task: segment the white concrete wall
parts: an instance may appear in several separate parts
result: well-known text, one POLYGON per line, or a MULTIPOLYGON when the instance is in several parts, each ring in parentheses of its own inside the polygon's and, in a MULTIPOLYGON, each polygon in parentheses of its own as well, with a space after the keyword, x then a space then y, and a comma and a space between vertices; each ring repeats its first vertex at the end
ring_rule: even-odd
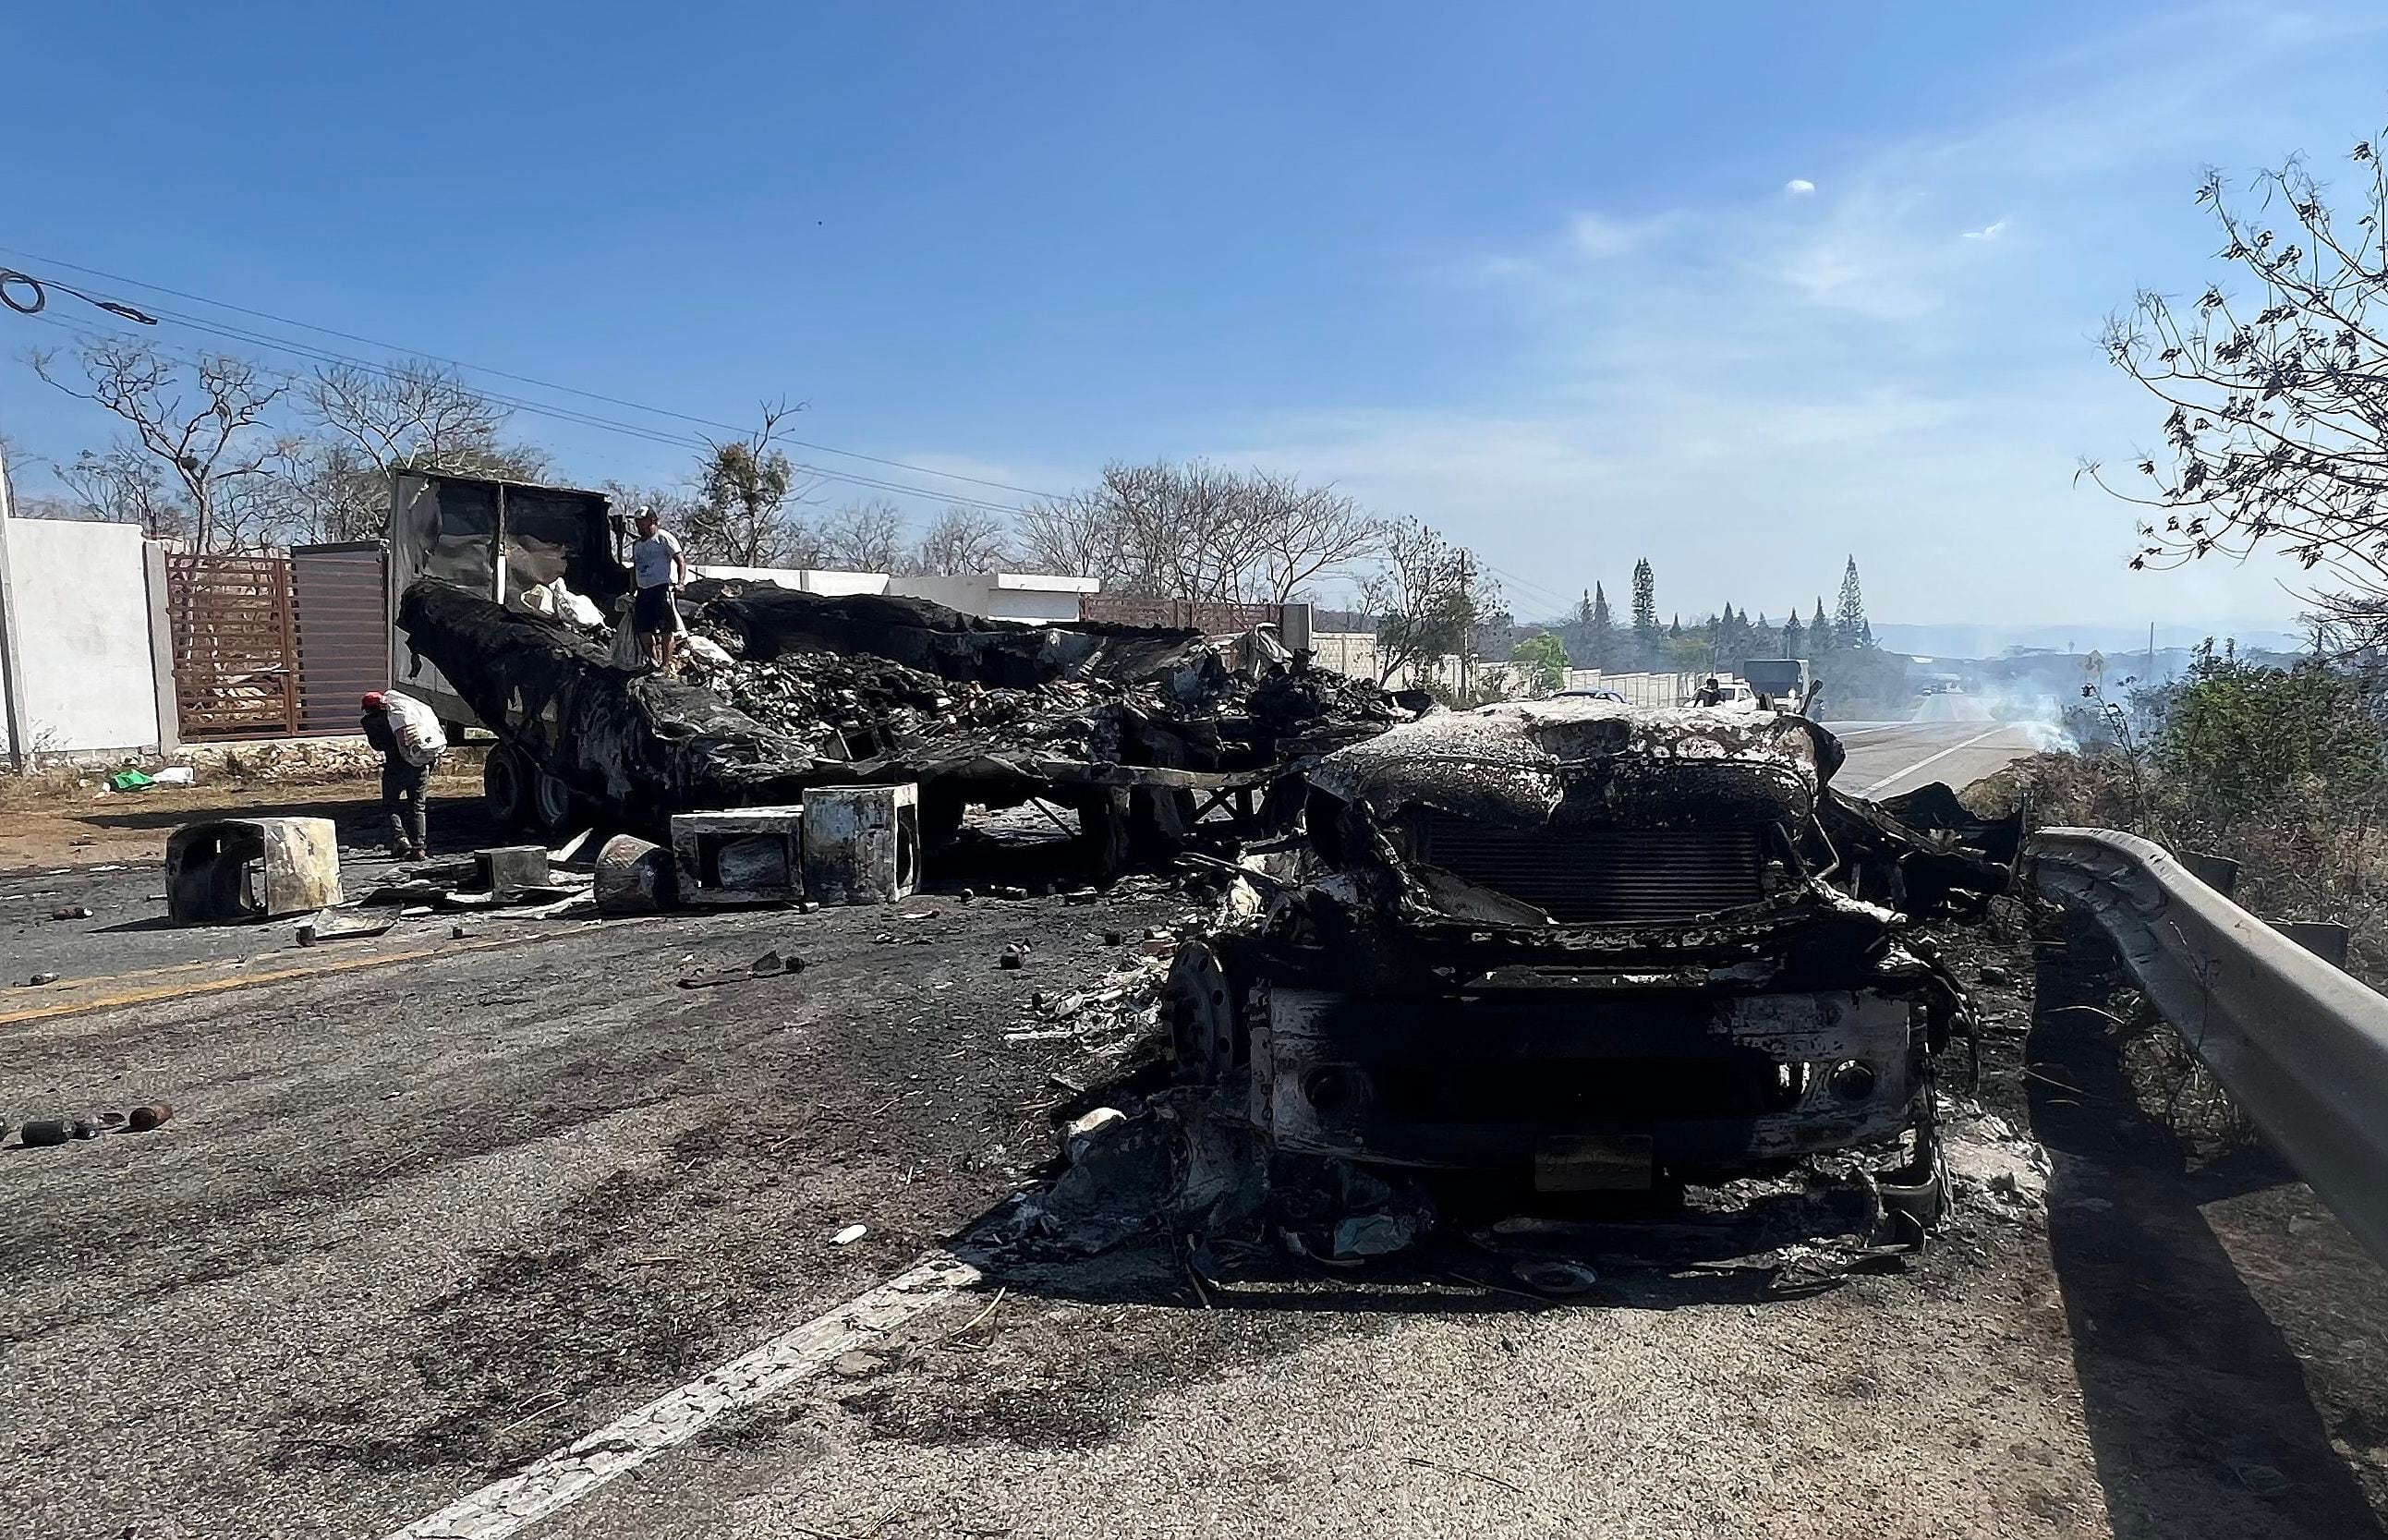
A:
POLYGON ((1078 620, 1081 595, 1099 591, 1099 579, 1030 574, 980 573, 946 576, 918 575, 896 576, 889 579, 887 592, 926 599, 969 614, 989 618, 1035 623, 1078 620))
POLYGON ((888 574, 829 569, 772 568, 692 565, 691 570, 699 577, 771 584, 797 591, 831 596, 882 593, 890 591, 888 574))
POLYGON ((149 748, 160 744, 159 698, 143 534, 135 525, 12 517, 7 526, 20 659, 33 752, 83 753, 149 748))
POLYGON ((1077 620, 1080 614, 1080 595, 1099 591, 1099 579, 1034 574, 985 573, 948 576, 900 575, 826 569, 758 568, 724 566, 693 566, 691 570, 702 577, 774 585, 807 592, 831 596, 885 593, 927 599, 975 617, 1034 623, 1077 620))
POLYGON ((1329 670, 1355 677, 1374 679, 1378 666, 1377 637, 1373 631, 1315 631, 1311 638, 1315 664, 1329 670))

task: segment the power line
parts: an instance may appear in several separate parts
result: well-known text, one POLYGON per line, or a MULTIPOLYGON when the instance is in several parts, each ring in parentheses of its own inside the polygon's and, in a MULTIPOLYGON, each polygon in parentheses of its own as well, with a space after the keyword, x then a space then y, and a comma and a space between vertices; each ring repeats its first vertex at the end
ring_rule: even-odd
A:
POLYGON ((1487 563, 1484 566, 1486 570, 1510 586, 1523 591, 1529 598, 1538 599, 1541 603, 1556 605, 1564 611, 1575 603, 1541 586, 1518 577, 1514 574, 1487 563))
MULTIPOLYGON (((742 434, 747 430, 733 425, 419 350, 244 306, 15 248, 0 247, 9 255, 284 325, 447 364, 451 366, 730 433, 742 434)), ((790 438, 778 440, 817 452, 1040 499, 1058 500, 1060 494, 790 438)))
MULTIPOLYGON (((387 364, 159 308, 159 319, 209 335, 316 363, 357 368, 393 381, 404 377, 387 364)), ((624 423, 570 408, 493 391, 483 391, 486 399, 513 409, 574 425, 616 433, 669 447, 701 452, 710 446, 702 437, 624 423)), ((1016 506, 939 489, 924 488, 799 461, 797 468, 834 483, 943 502, 984 512, 1016 515, 1023 511, 1016 506)), ((44 315, 27 317, 74 331, 88 331, 44 315)), ((96 328, 110 336, 136 340, 133 334, 96 328)))

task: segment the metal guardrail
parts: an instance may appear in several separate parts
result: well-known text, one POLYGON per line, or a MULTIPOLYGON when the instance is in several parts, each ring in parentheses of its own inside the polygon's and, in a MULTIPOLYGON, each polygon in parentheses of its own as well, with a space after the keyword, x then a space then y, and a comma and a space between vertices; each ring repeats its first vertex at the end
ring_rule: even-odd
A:
POLYGON ((2024 874, 2041 892, 2089 916, 2108 935, 2139 987, 2263 1133, 2376 1258, 2388 1265, 2388 999, 2311 953, 2191 874, 2179 861, 2151 841, 2114 831, 2053 827, 2031 834, 2024 853, 2024 874))

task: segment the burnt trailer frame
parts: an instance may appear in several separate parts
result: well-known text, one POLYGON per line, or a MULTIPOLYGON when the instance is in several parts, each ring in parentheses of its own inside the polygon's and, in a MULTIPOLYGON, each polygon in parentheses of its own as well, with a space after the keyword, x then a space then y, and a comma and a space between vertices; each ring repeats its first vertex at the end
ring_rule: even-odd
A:
POLYGON ((1653 1186, 1665 1174, 1724 1173, 1912 1137, 1882 1184, 1937 1206, 1934 1084, 1941 1050, 1973 1027, 1962 989, 1906 932, 1914 918, 1971 911, 2004 885, 2021 821, 1974 821, 1944 790, 1912 808, 1930 828, 1830 792, 1838 740, 1801 716, 1744 706, 1680 709, 1569 700, 1501 705, 1420 721, 1327 757, 1312 772, 1305 850, 1277 874, 1254 874, 1269 897, 1252 920, 1181 948, 1164 1000, 1173 1059, 1182 1079, 1214 1088, 1277 1149, 1375 1165, 1492 1174, 1553 1192, 1653 1186), (1715 858, 1682 882, 1648 866, 1689 844, 1715 858))
MULTIPOLYGON (((489 780, 500 764, 603 811, 614 821, 663 842, 672 813, 794 804, 809 786, 917 783, 921 789, 923 834, 932 842, 958 828, 963 804, 1015 805, 1035 797, 1058 801, 1078 812, 1087 857, 1100 871, 1115 871, 1140 849, 1154 853, 1182 838, 1190 821, 1214 807, 1227 807, 1247 832, 1282 818, 1287 804, 1265 794, 1298 778, 1305 759, 1217 770, 1171 765, 1087 761, 956 739, 888 748, 856 758, 820 755, 819 746, 771 730, 701 687, 616 666, 605 646, 549 617, 513 609, 438 579, 423 579, 401 594, 396 615, 408 646, 394 671, 403 684, 429 668, 499 739, 489 780)), ((919 601, 897 601, 892 616, 934 620, 892 646, 942 661, 948 678, 967 678, 974 666, 1006 678, 1052 677, 1107 652, 1137 668, 1190 641, 1186 634, 1099 626, 1029 627, 975 620, 919 601)), ((807 617, 878 617, 886 601, 868 606, 807 594, 772 595, 775 607, 793 598, 807 617)), ((836 637, 841 648, 858 651, 859 634, 836 637)))

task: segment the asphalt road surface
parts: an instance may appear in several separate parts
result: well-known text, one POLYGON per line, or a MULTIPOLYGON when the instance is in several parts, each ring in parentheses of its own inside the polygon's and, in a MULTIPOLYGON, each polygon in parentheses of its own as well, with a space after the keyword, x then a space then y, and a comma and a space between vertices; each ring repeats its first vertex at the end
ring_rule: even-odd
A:
POLYGON ((1835 784, 1852 795, 1879 797, 1895 795, 1937 780, 1961 788, 1991 774, 2013 760, 2057 745, 2056 731, 2045 724, 2004 723, 1993 719, 1980 702, 1965 695, 1944 694, 1925 697, 1912 719, 1894 722, 1835 722, 1826 724, 1841 740, 1848 755, 1835 784))
MULTIPOLYGON (((958 1269, 935 1260, 1052 1168, 1054 1110, 1104 1096, 1130 1063, 1114 1024, 1054 1005, 1148 968, 1142 936, 1185 918, 1191 899, 1146 882, 1097 905, 930 896, 903 907, 499 926, 455 944, 437 920, 416 938, 433 956, 46 1016, 19 1015, 41 991, 0 990, 0 1117, 172 1100, 164 1128, 44 1150, 0 1144, 0 1534, 32 1536, 786 1536, 1342 1534, 2380 1536, 2388 1503, 2388 1287, 2307 1190, 2259 1160, 2191 1165, 2115 1089, 2114 1047, 2100 1030, 2032 1023, 2029 946, 2011 930, 1946 936, 1987 1017, 1983 1100, 2022 1132, 1962 1118, 1981 1138, 1956 1217, 1923 1256, 1855 1270, 1831 1242, 1841 1210, 1794 1177, 1738 1203, 1525 1228, 1458 1215, 1422 1250, 1359 1269, 1254 1265, 1202 1287, 1158 1235, 1102 1256, 958 1269), (1535 1294, 1516 1266, 1567 1256, 1596 1275, 1572 1298, 1535 1294), (769 949, 804 956, 801 974, 687 987, 769 949)), ((264 972, 292 953, 280 929, 248 931, 204 969, 264 972)), ((108 974, 111 938, 67 930, 43 943, 71 977, 108 974)), ((1895 740, 1876 774, 1904 773, 1950 739, 1895 740)))

